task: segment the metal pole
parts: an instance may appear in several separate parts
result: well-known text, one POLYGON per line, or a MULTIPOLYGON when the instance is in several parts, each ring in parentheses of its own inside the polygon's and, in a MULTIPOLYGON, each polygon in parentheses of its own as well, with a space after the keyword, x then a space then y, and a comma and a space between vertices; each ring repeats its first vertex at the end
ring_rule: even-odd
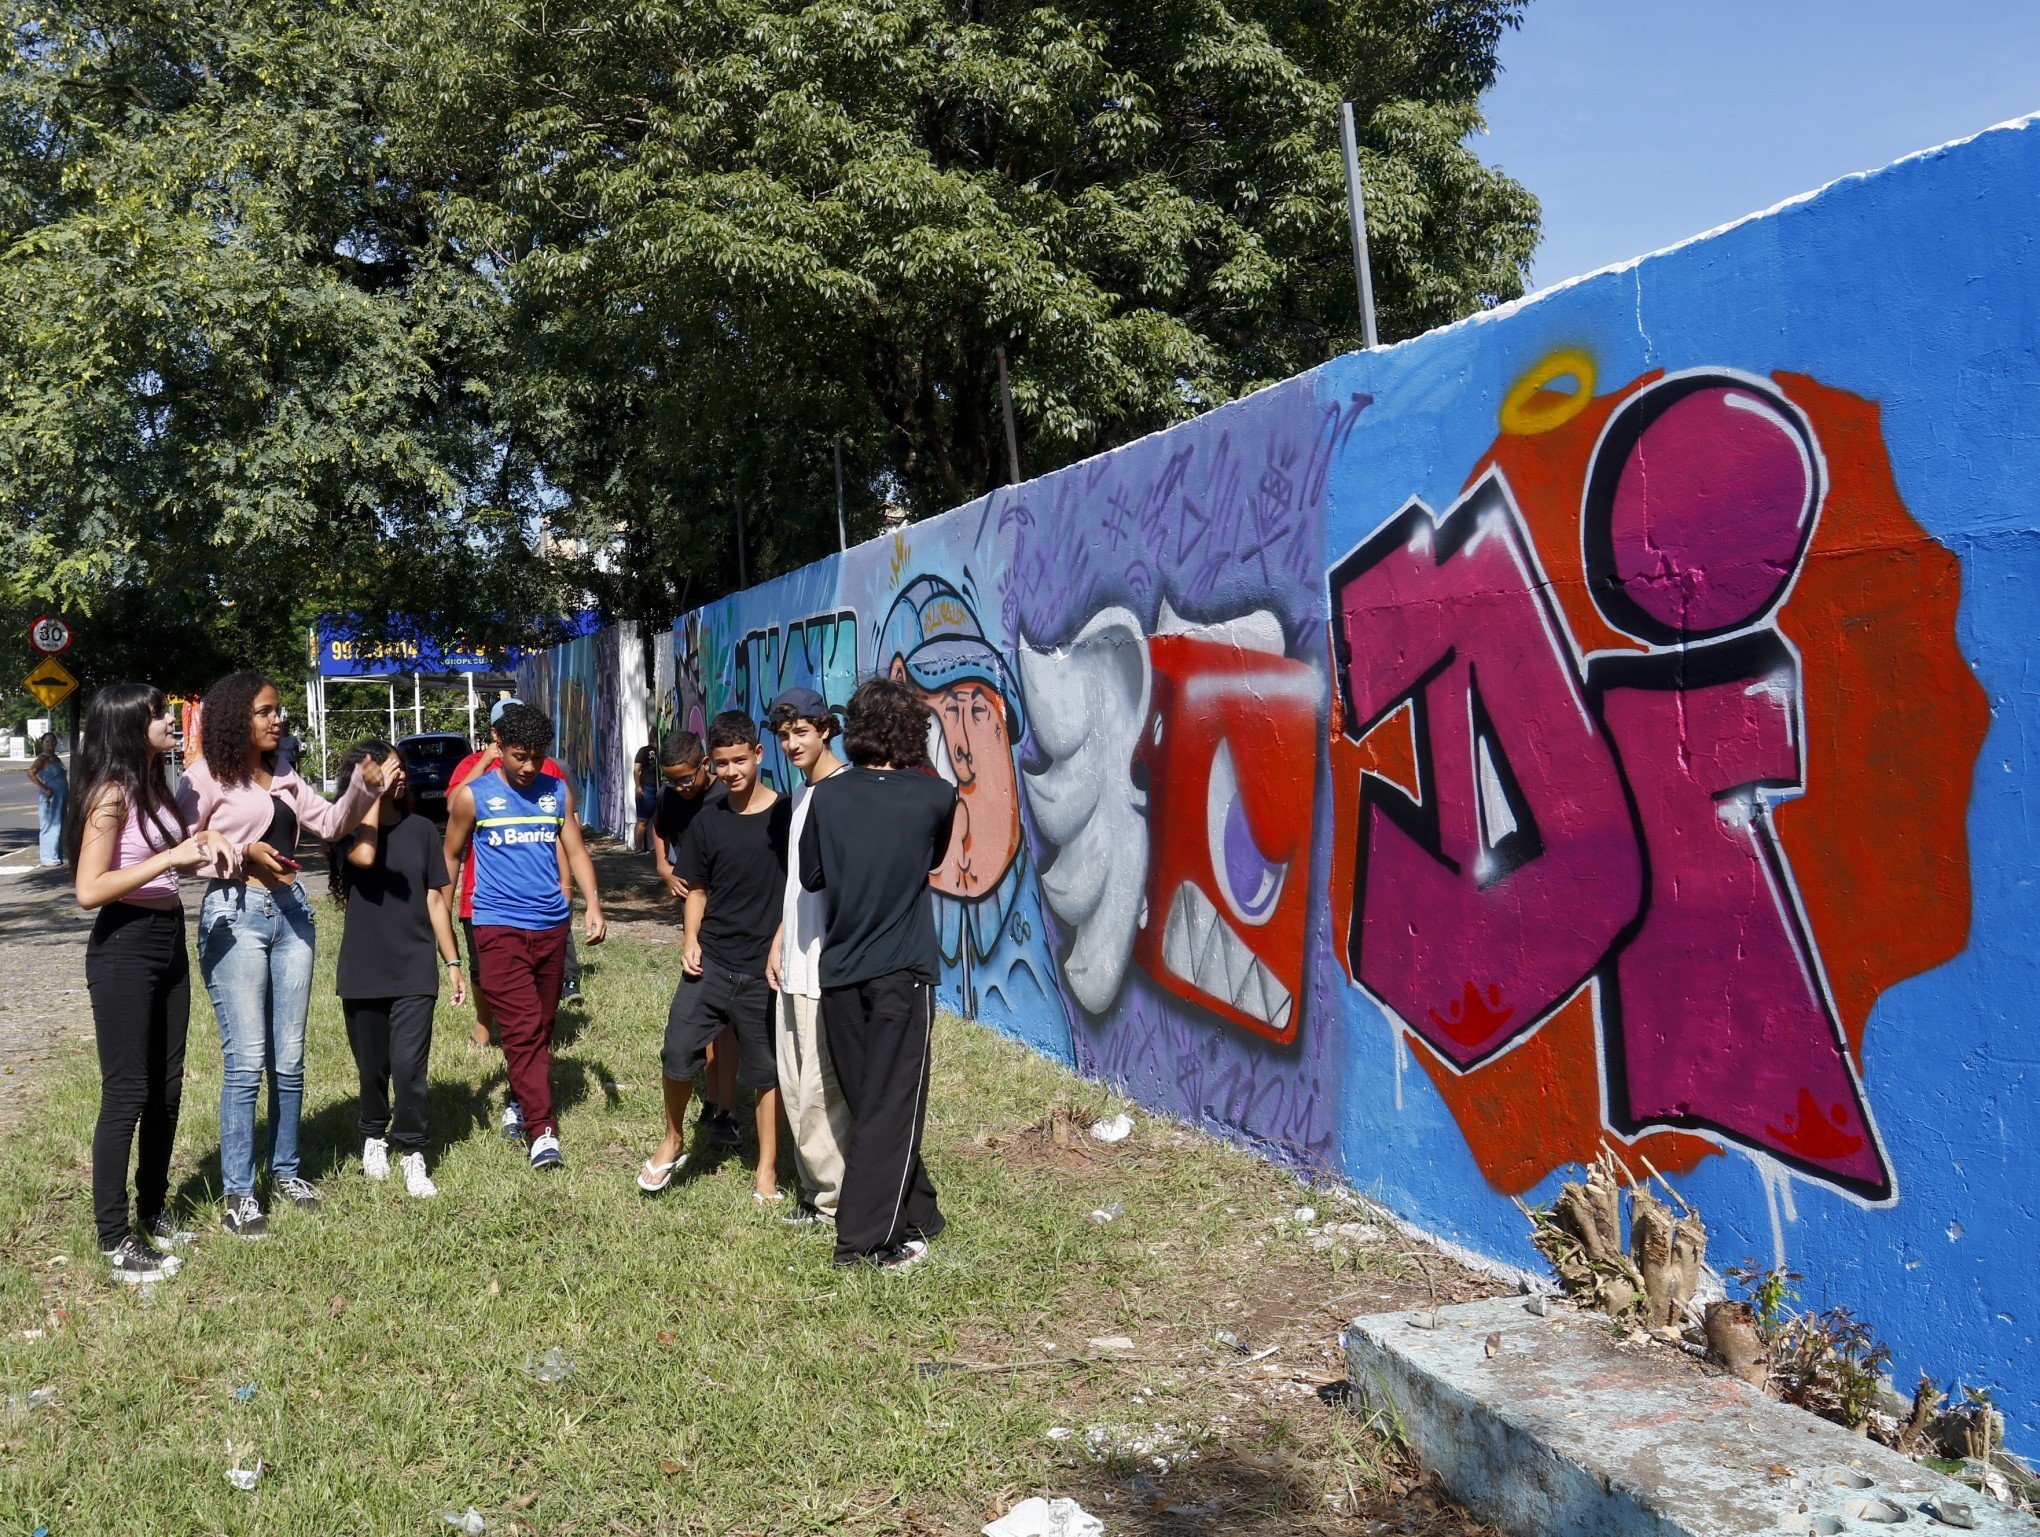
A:
POLYGON ((746 563, 745 535, 741 477, 735 477, 734 482, 736 493, 734 514, 740 590, 748 587, 746 563))
POLYGON ((475 738, 476 693, 473 673, 464 673, 467 699, 467 721, 468 727, 467 736, 471 746, 475 738))
POLYGON ((1365 347, 1370 351, 1379 346, 1366 227, 1364 200, 1357 149, 1357 141, 1352 104, 1344 101, 1340 107, 1340 131, 1348 196, 1349 218, 1365 347))
POLYGON ((1006 443, 1008 452, 1010 483, 1016 486, 1021 482, 1020 462, 1018 453, 1015 420, 1010 390, 1006 352, 1002 345, 995 349, 998 370, 1006 443))
POLYGON ((422 674, 414 669, 414 731, 419 734, 423 733, 422 716, 422 674))
POLYGON ((393 741, 397 733, 394 681, 392 677, 388 682, 388 715, 390 736, 393 741))
POLYGON ((845 510, 845 490, 841 441, 839 436, 834 442, 834 459, 836 494, 836 507, 839 537, 839 550, 847 552, 847 540, 845 510))

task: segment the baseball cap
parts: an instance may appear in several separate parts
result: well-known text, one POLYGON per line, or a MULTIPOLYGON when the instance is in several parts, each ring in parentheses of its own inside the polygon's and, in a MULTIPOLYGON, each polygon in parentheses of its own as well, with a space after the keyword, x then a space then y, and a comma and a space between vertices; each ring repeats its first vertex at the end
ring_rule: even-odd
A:
POLYGON ((931 693, 969 680, 985 684, 1003 696, 1014 737, 1024 732, 1019 694, 998 651, 989 643, 972 605, 954 585, 938 577, 922 576, 909 583, 898 595, 880 631, 876 665, 883 674, 897 657, 913 683, 931 693))
POLYGON ((784 708, 799 717, 818 720, 837 713, 816 690, 803 687, 791 687, 780 692, 771 702, 766 713, 768 721, 784 708))
POLYGON ((515 705, 521 705, 525 702, 515 696, 498 700, 490 709, 489 722, 492 726, 499 723, 501 716, 508 707, 515 705))

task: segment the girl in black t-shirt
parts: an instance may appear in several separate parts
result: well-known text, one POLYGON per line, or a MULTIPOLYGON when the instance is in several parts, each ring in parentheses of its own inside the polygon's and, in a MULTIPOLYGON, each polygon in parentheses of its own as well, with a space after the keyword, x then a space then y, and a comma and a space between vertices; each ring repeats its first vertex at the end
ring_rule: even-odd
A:
POLYGON ((448 877, 439 830, 413 810, 402 760, 386 742, 366 739, 351 746, 341 763, 339 785, 342 792, 364 762, 381 766, 385 788, 353 835, 329 849, 333 897, 345 907, 336 982, 359 1075, 363 1173, 374 1181, 388 1178, 391 1145, 396 1146, 409 1194, 425 1199, 438 1193, 425 1168, 427 1063, 441 969, 448 971, 455 1005, 465 1001, 465 978, 455 946, 448 877))

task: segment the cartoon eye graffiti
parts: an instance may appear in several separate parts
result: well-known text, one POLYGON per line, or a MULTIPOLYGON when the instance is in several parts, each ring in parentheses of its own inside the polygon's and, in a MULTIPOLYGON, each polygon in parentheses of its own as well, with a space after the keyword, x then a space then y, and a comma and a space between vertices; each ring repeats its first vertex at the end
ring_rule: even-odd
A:
POLYGON ((1220 891, 1235 916, 1249 925, 1264 925, 1272 915, 1286 875, 1286 865, 1269 860, 1256 845, 1243 803, 1229 743, 1221 743, 1214 759, 1207 797, 1207 826, 1212 864, 1220 891))
POLYGON ((1126 609, 1103 611, 1063 648, 1019 653, 1021 680, 1049 765, 1029 775, 1028 790, 1038 825, 1059 852, 1042 877, 1050 907, 1076 934, 1063 968, 1080 1003, 1096 1015, 1113 1005, 1131 959, 1162 989, 1280 1044, 1294 1040, 1303 979, 1308 880, 1289 880, 1292 864, 1308 860, 1315 785, 1315 742, 1323 689, 1314 668, 1285 654, 1280 622, 1263 610, 1215 624, 1188 623, 1164 604, 1154 636, 1126 609), (1244 777, 1233 744, 1254 744, 1244 777))

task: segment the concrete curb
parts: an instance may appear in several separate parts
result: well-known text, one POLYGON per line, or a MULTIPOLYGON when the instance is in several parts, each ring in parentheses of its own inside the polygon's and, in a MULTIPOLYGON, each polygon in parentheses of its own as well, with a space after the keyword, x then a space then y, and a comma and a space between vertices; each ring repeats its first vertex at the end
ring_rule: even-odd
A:
POLYGON ((1520 1296, 1438 1309, 1357 1318, 1346 1336, 1350 1381, 1360 1402, 1393 1418, 1417 1455, 1470 1510, 1514 1534, 1562 1537, 1741 1537, 1746 1534, 1873 1532, 1901 1525, 1923 1534, 1961 1529, 2040 1537, 2040 1523, 1847 1430, 1780 1403, 1725 1375, 1686 1369, 1657 1350, 1618 1347, 1609 1321, 1553 1305, 1542 1317, 1520 1296))

